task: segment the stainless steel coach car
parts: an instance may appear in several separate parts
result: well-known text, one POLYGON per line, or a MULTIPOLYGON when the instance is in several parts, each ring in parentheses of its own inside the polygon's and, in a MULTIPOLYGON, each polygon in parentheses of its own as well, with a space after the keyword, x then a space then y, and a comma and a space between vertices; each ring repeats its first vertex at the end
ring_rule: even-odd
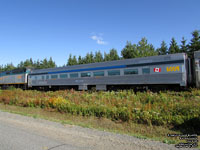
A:
POLYGON ((48 69, 32 70, 28 77, 28 86, 34 88, 38 87, 49 88, 58 87, 77 86, 79 90, 86 90, 90 88, 90 87, 94 87, 98 90, 105 90, 109 87, 116 86, 144 86, 177 85, 182 87, 186 87, 189 82, 192 82, 192 72, 190 66, 189 68, 190 63, 185 53, 179 53, 177 54, 163 55, 140 58, 119 60, 117 61, 112 61, 79 65, 63 67, 48 69))
POLYGON ((27 87, 27 78, 28 74, 30 71, 30 69, 17 69, 10 71, 0 72, 0 87, 4 87, 11 86, 11 85, 16 87, 25 88, 27 87))

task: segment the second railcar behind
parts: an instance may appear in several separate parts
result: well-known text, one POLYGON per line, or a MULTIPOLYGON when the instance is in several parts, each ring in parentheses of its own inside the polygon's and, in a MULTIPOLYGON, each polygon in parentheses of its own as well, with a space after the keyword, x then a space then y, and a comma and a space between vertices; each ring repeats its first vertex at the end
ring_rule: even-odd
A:
POLYGON ((30 69, 25 69, 26 68, 22 69, 15 69, 10 71, 0 72, 0 87, 4 88, 5 87, 11 86, 18 87, 26 89, 27 85, 27 80, 28 74, 30 71, 30 69))

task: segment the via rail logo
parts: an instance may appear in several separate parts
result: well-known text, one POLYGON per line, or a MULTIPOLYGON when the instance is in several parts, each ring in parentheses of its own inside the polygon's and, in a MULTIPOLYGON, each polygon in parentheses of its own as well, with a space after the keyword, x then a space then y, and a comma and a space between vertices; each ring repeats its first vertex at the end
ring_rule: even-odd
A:
POLYGON ((180 71, 180 70, 179 66, 172 66, 170 67, 166 67, 166 71, 169 72, 174 72, 172 71, 176 72, 174 71, 180 71))

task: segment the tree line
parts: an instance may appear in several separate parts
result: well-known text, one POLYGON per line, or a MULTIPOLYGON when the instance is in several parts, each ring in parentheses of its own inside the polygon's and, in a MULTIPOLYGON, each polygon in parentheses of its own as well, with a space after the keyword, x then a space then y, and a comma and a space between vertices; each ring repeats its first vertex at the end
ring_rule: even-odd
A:
MULTIPOLYGON (((82 64, 92 63, 99 62, 116 60, 133 58, 150 56, 161 55, 171 54, 178 53, 187 53, 191 58, 194 51, 196 51, 200 50, 200 35, 198 30, 196 30, 192 32, 192 39, 188 42, 183 36, 181 41, 181 45, 178 45, 174 37, 173 36, 168 47, 165 41, 162 41, 160 47, 156 49, 151 43, 148 43, 148 41, 145 37, 140 40, 137 44, 133 44, 130 42, 128 40, 125 46, 121 51, 121 55, 120 56, 115 48, 111 49, 107 54, 105 51, 103 55, 100 51, 99 51, 87 53, 84 57, 79 56, 77 57, 74 55, 70 54, 66 64, 62 66, 68 66, 82 64)), ((22 61, 15 67, 12 63, 5 65, 1 65, 0 67, 0 71, 6 71, 15 69, 20 68, 33 68, 37 69, 52 68, 57 67, 55 61, 53 61, 51 57, 50 57, 49 61, 48 59, 33 61, 32 58, 22 61)))
POLYGON ((160 47, 156 49, 155 48, 152 44, 148 43, 148 41, 145 37, 140 40, 137 44, 132 44, 132 43, 128 41, 125 46, 122 50, 121 52, 121 56, 119 56, 116 49, 111 49, 108 54, 104 52, 104 56, 100 51, 98 51, 94 53, 93 52, 87 53, 85 57, 78 56, 78 58, 74 55, 70 54, 68 60, 67 64, 68 66, 80 64, 84 64, 98 62, 109 61, 116 60, 133 58, 150 56, 161 55, 171 54, 178 53, 186 53, 190 56, 192 56, 193 52, 199 50, 200 50, 200 35, 198 30, 196 30, 192 32, 192 38, 188 44, 187 41, 183 36, 181 41, 181 45, 178 45, 174 37, 171 39, 169 47, 167 45, 165 41, 162 41, 160 47))
POLYGON ((1 65, 0 68, 1 73, 3 71, 9 71, 15 69, 29 68, 38 69, 53 68, 57 67, 56 66, 55 60, 54 62, 51 56, 49 59, 46 58, 42 60, 33 61, 32 58, 28 59, 24 60, 26 61, 21 61, 16 67, 11 63, 5 65, 1 65))

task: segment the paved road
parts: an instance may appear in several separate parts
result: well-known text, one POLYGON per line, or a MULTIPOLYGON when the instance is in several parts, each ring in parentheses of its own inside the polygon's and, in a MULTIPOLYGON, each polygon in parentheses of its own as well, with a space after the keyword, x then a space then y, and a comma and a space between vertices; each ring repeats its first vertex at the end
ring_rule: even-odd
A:
POLYGON ((36 119, 29 117, 23 116, 0 111, 0 150, 91 150, 95 149, 100 150, 105 149, 112 150, 124 150, 122 149, 130 150, 148 150, 146 149, 158 150, 175 149, 174 145, 169 145, 162 143, 154 141, 139 139, 129 136, 100 131, 92 129, 83 128, 78 126, 68 125, 63 125, 59 123, 47 121, 48 120, 36 119))

